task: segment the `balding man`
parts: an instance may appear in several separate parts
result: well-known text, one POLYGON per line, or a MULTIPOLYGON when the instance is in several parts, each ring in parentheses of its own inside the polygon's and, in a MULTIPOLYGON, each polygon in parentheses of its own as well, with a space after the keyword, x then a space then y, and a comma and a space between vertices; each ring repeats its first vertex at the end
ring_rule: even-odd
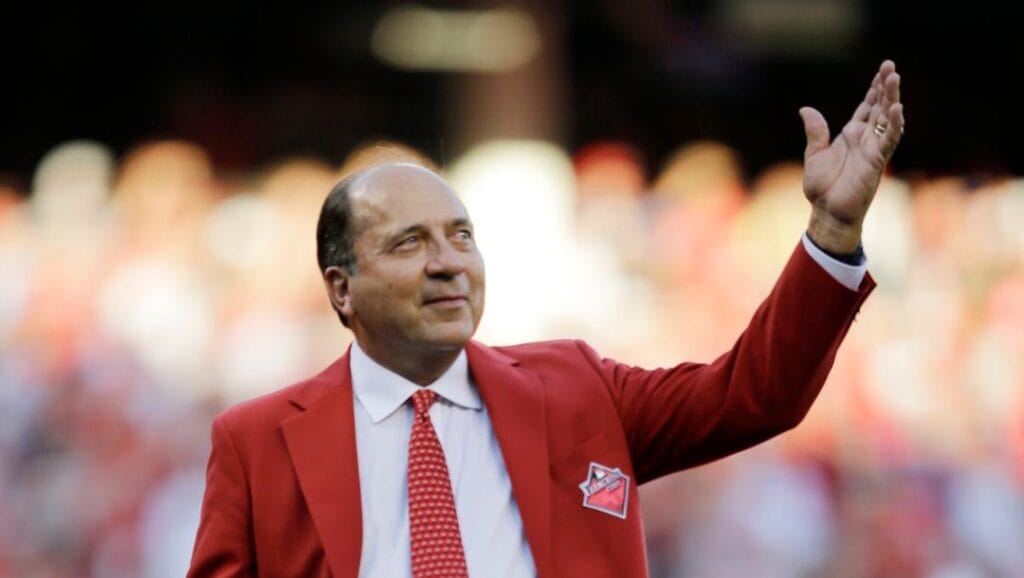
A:
POLYGON ((733 348, 710 364, 683 363, 670 369, 644 370, 603 358, 580 341, 558 341, 493 348, 471 340, 483 312, 485 276, 470 217, 448 184, 432 171, 409 164, 386 164, 361 171, 336 186, 325 200, 317 231, 319 265, 332 306, 355 337, 349 351, 315 377, 227 410, 214 421, 206 491, 190 576, 370 577, 483 576, 646 576, 647 568, 636 485, 740 451, 795 426, 803 418, 824 382, 839 345, 872 285, 860 247, 861 224, 904 126, 897 73, 887 60, 841 135, 831 143, 826 122, 815 109, 800 109, 807 136, 804 188, 812 207, 810 224, 777 283, 733 348))

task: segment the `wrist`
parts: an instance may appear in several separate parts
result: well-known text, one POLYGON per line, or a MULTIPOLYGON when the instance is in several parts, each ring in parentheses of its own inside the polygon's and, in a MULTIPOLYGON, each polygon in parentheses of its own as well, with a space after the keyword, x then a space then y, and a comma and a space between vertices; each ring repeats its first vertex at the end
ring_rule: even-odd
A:
POLYGON ((823 210, 813 209, 807 231, 808 236, 815 245, 831 256, 843 259, 836 256, 844 256, 851 257, 861 248, 862 221, 850 222, 841 220, 823 210))

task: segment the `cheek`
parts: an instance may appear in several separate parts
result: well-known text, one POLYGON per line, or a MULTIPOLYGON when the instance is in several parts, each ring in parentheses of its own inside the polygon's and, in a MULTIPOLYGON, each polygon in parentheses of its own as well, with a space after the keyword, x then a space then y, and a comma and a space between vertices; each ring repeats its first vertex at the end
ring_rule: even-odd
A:
POLYGON ((412 306, 419 297, 420 291, 417 279, 412 275, 383 275, 374 271, 373 275, 367 274, 354 285, 352 292, 354 305, 366 309, 380 310, 397 309, 412 306))
POLYGON ((472 270, 469 276, 473 292, 472 294, 474 305, 475 314, 478 319, 482 313, 483 306, 485 301, 485 291, 486 283, 483 262, 479 262, 479 267, 472 270))
POLYGON ((477 252, 474 259, 467 268, 467 274, 469 277, 475 288, 481 291, 485 288, 485 266, 481 255, 477 252))

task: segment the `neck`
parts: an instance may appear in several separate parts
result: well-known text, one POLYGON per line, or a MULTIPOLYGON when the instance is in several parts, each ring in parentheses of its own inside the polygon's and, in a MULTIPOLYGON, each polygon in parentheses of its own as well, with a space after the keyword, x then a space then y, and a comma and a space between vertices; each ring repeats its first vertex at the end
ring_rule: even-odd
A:
POLYGON ((421 386, 427 386, 439 379, 454 363, 461 352, 463 348, 440 349, 433 349, 428 351, 408 350, 392 352, 380 347, 368 346, 359 340, 359 346, 372 360, 389 370, 421 386))

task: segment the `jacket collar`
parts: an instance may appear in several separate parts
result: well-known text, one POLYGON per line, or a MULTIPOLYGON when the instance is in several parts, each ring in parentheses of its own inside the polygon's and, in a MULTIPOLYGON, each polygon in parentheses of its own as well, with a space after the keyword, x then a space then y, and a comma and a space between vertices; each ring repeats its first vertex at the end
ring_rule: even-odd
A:
MULTIPOLYGON (((281 426, 299 483, 324 546, 328 563, 334 576, 355 578, 358 574, 362 543, 362 520, 353 408, 353 392, 350 367, 351 352, 347 352, 324 371, 295 390, 290 399, 302 412, 283 421, 281 426)), ((490 418, 511 482, 513 491, 538 573, 543 576, 550 563, 550 492, 545 407, 542 381, 536 373, 519 367, 515 358, 472 340, 466 348, 469 369, 490 418)))
POLYGON ((473 341, 466 346, 470 369, 490 417, 512 485, 513 494, 518 505, 527 538, 539 575, 543 576, 550 565, 550 513, 551 505, 547 435, 547 423, 542 380, 535 372, 520 367, 517 360, 499 351, 473 341))
POLYGON ((283 421, 281 427, 297 478, 314 524, 321 538, 328 565, 335 576, 357 578, 362 542, 362 520, 353 407, 353 398, 349 365, 349 351, 321 373, 294 391, 290 402, 304 411, 283 421))

